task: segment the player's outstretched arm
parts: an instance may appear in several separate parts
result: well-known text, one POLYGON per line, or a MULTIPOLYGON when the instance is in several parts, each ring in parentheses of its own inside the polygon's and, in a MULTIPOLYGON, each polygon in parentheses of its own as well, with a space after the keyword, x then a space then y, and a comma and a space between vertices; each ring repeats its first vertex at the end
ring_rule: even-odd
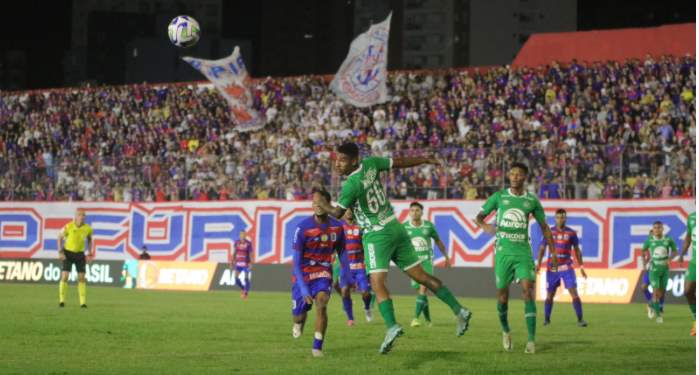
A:
POLYGON ((435 158, 431 157, 430 158, 422 157, 401 157, 397 158, 393 158, 392 168, 396 169, 397 168, 408 168, 425 164, 430 164, 440 166, 441 162, 435 158))
POLYGON ((542 242, 540 246, 539 247, 537 262, 536 268, 537 272, 540 270, 543 258, 545 254, 546 244, 546 242, 542 242))
POLYGON ((485 219, 487 216, 484 212, 480 211, 475 220, 476 224, 487 233, 494 235, 496 234, 496 231, 495 227, 491 224, 485 223, 485 219))
MULTIPOLYGON (((555 245, 554 245, 552 233, 549 227, 544 220, 540 220, 536 219, 540 226, 547 245, 551 252, 555 249, 555 245)), ((557 267, 557 257, 552 255, 551 260, 551 266, 554 271, 557 267)))
POLYGON ((343 217, 346 210, 341 207, 337 206, 333 206, 329 203, 325 202, 323 199, 316 203, 321 207, 321 209, 330 215, 338 219, 339 220, 343 217))
POLYGON ((451 267, 451 262, 445 245, 441 239, 436 239, 435 242, 440 251, 443 255, 445 259, 445 265, 446 269, 451 267))
POLYGON ((684 256, 686 255, 690 246, 691 242, 691 235, 689 230, 688 229, 685 239, 684 238, 682 249, 680 253, 679 260, 680 266, 683 262, 684 256))

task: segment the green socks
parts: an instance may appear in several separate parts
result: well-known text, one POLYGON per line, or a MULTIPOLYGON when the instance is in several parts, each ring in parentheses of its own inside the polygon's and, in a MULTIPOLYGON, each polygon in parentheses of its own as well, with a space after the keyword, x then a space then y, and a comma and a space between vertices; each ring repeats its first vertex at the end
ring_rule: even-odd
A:
POLYGON ((660 303, 654 301, 652 304, 652 308, 654 309, 656 316, 660 316, 661 314, 660 307, 660 303))
POLYGON ((528 333, 528 341, 532 342, 535 341, 536 321, 536 306, 535 301, 525 301, 525 317, 528 333))
POLYGON ((386 327, 390 328, 397 324, 395 317, 393 304, 391 299, 387 299, 379 303, 379 310, 384 320, 386 327))
POLYGON ((510 332, 510 329, 508 321, 508 305, 507 303, 503 304, 499 302, 497 304, 497 309, 500 322, 501 326, 502 326, 503 332, 508 333, 510 332))
POLYGON ((427 322, 431 322, 431 319, 429 309, 429 303, 426 295, 425 298, 425 304, 423 308, 423 313, 427 322))
POLYGON ((442 285, 435 293, 438 298, 449 306, 452 310, 454 314, 458 314, 461 311, 462 307, 451 292, 450 292, 448 288, 442 285))
POLYGON ((690 309, 692 313, 693 319, 696 320, 696 304, 689 304, 690 309))
POLYGON ((423 310, 426 306, 427 302, 427 296, 423 295, 418 295, 416 301, 415 315, 415 319, 418 319, 423 310))

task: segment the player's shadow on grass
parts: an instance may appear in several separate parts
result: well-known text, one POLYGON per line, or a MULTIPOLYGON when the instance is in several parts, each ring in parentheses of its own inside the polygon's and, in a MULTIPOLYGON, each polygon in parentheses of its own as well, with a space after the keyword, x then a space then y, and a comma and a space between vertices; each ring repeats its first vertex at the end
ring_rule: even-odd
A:
POLYGON ((422 366, 426 363, 433 361, 443 362, 445 361, 462 362, 464 358, 464 353, 459 352, 439 351, 415 351, 410 354, 410 359, 406 362, 404 367, 407 369, 416 369, 422 366))
POLYGON ((592 340, 553 340, 548 340, 546 341, 538 341, 536 344, 536 349, 537 353, 545 353, 551 351, 560 351, 561 348, 588 347, 596 342, 592 340))

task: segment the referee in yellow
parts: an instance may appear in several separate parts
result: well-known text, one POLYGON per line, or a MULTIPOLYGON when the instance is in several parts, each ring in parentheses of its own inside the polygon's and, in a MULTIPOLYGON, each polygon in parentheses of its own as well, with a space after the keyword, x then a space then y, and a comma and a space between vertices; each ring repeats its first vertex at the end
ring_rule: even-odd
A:
POLYGON ((94 252, 92 249, 92 229, 89 225, 85 223, 85 211, 82 209, 78 209, 74 220, 65 225, 59 234, 58 238, 59 260, 63 261, 61 279, 59 285, 59 307, 64 307, 65 298, 68 285, 68 278, 74 264, 78 273, 78 286, 80 305, 81 308, 87 308, 86 301, 86 279, 85 275, 86 265, 94 256, 94 252), (86 244, 89 254, 86 258, 85 252, 86 244))

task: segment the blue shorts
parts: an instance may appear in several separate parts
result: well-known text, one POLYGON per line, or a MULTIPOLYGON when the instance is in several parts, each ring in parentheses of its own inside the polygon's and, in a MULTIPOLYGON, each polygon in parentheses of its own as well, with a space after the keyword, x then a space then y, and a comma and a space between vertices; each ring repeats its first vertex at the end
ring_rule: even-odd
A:
POLYGON ((548 292, 555 292, 560 285, 562 279, 566 289, 577 288, 577 284, 575 270, 570 268, 564 271, 555 272, 547 271, 546 275, 547 289, 548 292))
MULTIPOLYGON (((298 316, 308 311, 312 308, 312 305, 306 304, 302 292, 294 282, 291 290, 292 304, 292 315, 298 316)), ((320 278, 309 282, 308 287, 311 294, 311 297, 315 299, 316 295, 321 292, 325 292, 329 296, 331 295, 332 279, 326 278, 320 278)))
MULTIPOLYGON (((354 281, 354 285, 357 291, 362 293, 370 291, 370 286, 368 277, 364 269, 358 269, 356 270, 351 270, 350 272, 352 276, 354 281)), ((344 288, 348 286, 341 274, 340 277, 340 287, 344 288)))

